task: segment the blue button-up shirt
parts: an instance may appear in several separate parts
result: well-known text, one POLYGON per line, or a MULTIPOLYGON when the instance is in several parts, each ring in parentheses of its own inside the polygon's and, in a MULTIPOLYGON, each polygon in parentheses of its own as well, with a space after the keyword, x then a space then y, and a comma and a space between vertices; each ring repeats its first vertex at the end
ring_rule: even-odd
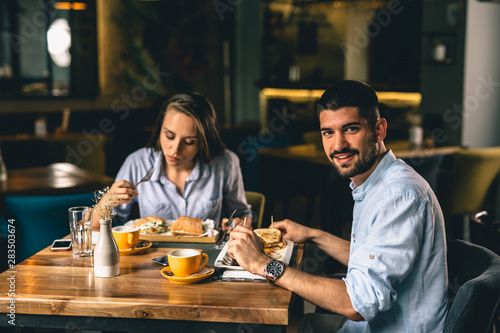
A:
POLYGON ((174 220, 181 216, 187 216, 204 220, 211 219, 215 221, 215 226, 220 226, 223 217, 227 217, 236 209, 235 217, 242 216, 252 216, 251 209, 247 202, 238 157, 233 152, 226 150, 223 155, 218 157, 211 164, 204 164, 198 159, 191 173, 185 181, 183 196, 177 190, 176 185, 169 181, 162 165, 162 151, 155 151, 151 148, 142 148, 129 155, 118 172, 116 180, 127 180, 134 184, 140 181, 150 167, 154 166, 155 170, 151 180, 140 184, 137 188, 139 195, 134 198, 131 203, 115 207, 115 211, 120 224, 126 222, 130 213, 133 202, 138 202, 141 217, 152 216, 158 216, 168 220, 174 220))
POLYGON ((447 312, 447 303, 448 299, 446 249, 444 220, 440 206, 433 192, 425 180, 410 167, 395 157, 392 151, 388 151, 374 171, 364 183, 356 188, 352 182, 354 205, 350 252, 347 275, 344 279, 350 299, 354 308, 366 320, 359 322, 348 321, 339 332, 442 332, 447 312))

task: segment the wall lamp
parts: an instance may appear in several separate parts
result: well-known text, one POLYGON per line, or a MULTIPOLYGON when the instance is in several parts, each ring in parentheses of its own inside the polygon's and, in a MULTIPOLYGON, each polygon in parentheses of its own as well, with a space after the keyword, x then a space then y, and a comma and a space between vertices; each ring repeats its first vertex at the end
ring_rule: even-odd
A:
POLYGON ((84 10, 87 8, 87 4, 85 2, 77 1, 56 1, 54 5, 56 9, 63 10, 84 10))

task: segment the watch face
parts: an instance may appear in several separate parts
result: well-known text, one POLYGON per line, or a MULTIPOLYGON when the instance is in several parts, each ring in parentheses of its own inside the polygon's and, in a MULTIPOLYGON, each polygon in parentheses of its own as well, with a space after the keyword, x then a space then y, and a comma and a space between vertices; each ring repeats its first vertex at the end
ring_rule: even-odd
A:
POLYGON ((266 266, 266 271, 267 275, 268 275, 275 278, 280 277, 284 270, 284 268, 282 264, 277 261, 270 261, 266 266))

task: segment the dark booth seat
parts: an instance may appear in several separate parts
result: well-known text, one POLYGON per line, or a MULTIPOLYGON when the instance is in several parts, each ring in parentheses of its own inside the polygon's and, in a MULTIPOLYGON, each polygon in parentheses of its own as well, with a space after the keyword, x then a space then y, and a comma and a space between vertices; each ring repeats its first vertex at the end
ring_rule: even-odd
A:
POLYGON ((494 252, 500 256, 500 221, 495 221, 493 216, 486 211, 482 211, 472 215, 470 219, 469 227, 470 231, 470 238, 471 242, 487 248, 494 252))
POLYGON ((494 324, 498 326, 500 294, 500 257, 486 248, 460 240, 453 240, 448 247, 448 258, 449 300, 451 304, 444 329, 444 333, 488 333, 494 324))

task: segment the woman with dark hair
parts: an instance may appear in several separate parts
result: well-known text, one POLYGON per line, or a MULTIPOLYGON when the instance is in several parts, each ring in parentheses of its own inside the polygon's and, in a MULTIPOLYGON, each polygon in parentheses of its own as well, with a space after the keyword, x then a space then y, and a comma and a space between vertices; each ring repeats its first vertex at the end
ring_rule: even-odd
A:
MULTIPOLYGON (((236 154, 226 149, 218 131, 215 111, 211 103, 199 93, 181 93, 173 96, 162 106, 151 136, 151 140, 147 147, 139 149, 128 156, 117 174, 116 181, 106 195, 111 196, 115 204, 114 210, 119 224, 127 221, 131 212, 131 207, 134 202, 138 202, 140 217, 157 216, 167 220, 174 220, 183 215, 204 220, 213 219, 216 226, 220 226, 223 217, 228 217, 236 208, 235 225, 244 217, 251 221, 252 211, 246 200, 239 160, 236 154), (136 190, 133 185, 138 183, 152 165, 155 169, 150 181, 141 183, 136 190)), ((98 216, 94 216, 94 227, 98 227, 98 216)))

